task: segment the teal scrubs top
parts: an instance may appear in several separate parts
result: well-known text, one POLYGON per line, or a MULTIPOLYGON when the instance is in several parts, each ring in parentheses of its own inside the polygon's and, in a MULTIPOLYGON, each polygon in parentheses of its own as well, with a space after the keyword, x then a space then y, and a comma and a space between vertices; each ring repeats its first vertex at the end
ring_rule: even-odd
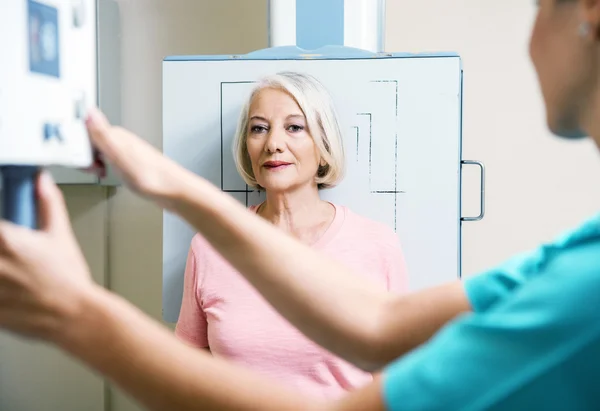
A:
POLYGON ((600 410, 600 214, 576 229, 550 243, 512 259, 497 268, 464 281, 466 293, 474 311, 461 316, 443 328, 425 344, 389 365, 383 372, 383 389, 384 401, 388 411, 416 411, 533 410, 556 411, 600 410))

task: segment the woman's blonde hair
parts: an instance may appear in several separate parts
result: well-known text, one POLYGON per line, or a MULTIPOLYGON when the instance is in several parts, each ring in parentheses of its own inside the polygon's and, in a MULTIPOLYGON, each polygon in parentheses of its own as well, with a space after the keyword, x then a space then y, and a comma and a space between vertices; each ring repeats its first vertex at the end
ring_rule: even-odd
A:
POLYGON ((312 137, 321 157, 322 164, 318 168, 316 180, 319 189, 334 187, 343 177, 345 170, 345 157, 342 136, 335 108, 331 96, 322 84, 315 78, 307 74, 295 72, 282 72, 266 77, 259 81, 242 109, 233 143, 233 155, 237 170, 248 186, 261 189, 255 177, 246 144, 247 138, 250 106, 253 99, 260 90, 267 88, 279 89, 289 94, 299 106, 307 120, 308 130, 312 137))

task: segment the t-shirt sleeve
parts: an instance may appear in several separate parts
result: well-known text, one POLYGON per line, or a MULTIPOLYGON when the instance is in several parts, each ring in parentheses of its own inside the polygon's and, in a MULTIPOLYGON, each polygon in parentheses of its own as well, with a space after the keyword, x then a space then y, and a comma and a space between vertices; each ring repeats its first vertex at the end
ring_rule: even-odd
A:
MULTIPOLYGON (((582 264, 590 268, 598 267, 597 251, 595 256, 590 252, 585 260, 584 253, 574 253, 571 257, 557 262, 551 272, 542 269, 541 275, 533 277, 513 295, 487 311, 465 314, 445 327, 426 344, 388 366, 383 372, 383 393, 387 411, 419 410, 424 411, 497 409, 493 406, 502 404, 504 409, 521 409, 528 399, 543 397, 549 386, 563 379, 569 381, 569 375, 561 375, 565 366, 574 362, 578 354, 585 361, 585 350, 600 334, 597 311, 600 280, 598 269, 585 271, 582 264)), ((482 304, 486 303, 490 296, 503 295, 505 286, 489 287, 481 283, 482 304)), ((498 279, 505 278, 499 273, 491 273, 498 279)))
POLYGON ((199 267, 192 243, 188 253, 185 270, 182 302, 178 319, 175 330, 175 333, 177 337, 191 344, 200 348, 205 348, 209 346, 207 336, 207 320, 204 312, 198 299, 198 271, 199 267))
POLYGON ((488 271, 472 277, 468 278, 463 281, 466 294, 472 307, 473 311, 478 312, 486 311, 502 301, 516 291, 524 284, 545 272, 540 268, 550 252, 548 248, 542 246, 529 252, 520 254, 510 259, 501 265, 488 271))

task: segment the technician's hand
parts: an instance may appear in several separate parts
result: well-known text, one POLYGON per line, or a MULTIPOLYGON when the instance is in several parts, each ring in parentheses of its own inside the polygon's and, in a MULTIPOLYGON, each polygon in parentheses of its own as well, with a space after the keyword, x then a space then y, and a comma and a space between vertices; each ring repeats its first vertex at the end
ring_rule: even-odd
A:
POLYGON ((62 333, 72 317, 76 315, 82 298, 97 287, 91 280, 88 267, 78 245, 72 230, 62 194, 47 172, 43 173, 37 181, 39 220, 39 230, 33 230, 0 220, 0 327, 24 336, 49 340, 56 338, 62 333))
POLYGON ((152 199, 164 206, 168 198, 173 194, 181 173, 186 172, 183 168, 168 158, 144 140, 127 130, 110 124, 104 115, 96 109, 90 109, 86 123, 92 143, 98 151, 95 160, 94 168, 102 170, 105 166, 104 161, 108 161, 126 184, 134 191, 141 195, 152 199))

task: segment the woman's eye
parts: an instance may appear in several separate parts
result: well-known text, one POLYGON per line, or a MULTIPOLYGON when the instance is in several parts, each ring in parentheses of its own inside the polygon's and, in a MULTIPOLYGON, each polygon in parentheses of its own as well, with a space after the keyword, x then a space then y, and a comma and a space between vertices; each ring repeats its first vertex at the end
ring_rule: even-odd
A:
POLYGON ((260 133, 266 131, 266 127, 262 126, 252 126, 250 130, 251 130, 251 133, 260 133))
POLYGON ((288 127, 288 131, 295 133, 298 132, 302 131, 304 128, 302 126, 296 125, 292 125, 288 127))

